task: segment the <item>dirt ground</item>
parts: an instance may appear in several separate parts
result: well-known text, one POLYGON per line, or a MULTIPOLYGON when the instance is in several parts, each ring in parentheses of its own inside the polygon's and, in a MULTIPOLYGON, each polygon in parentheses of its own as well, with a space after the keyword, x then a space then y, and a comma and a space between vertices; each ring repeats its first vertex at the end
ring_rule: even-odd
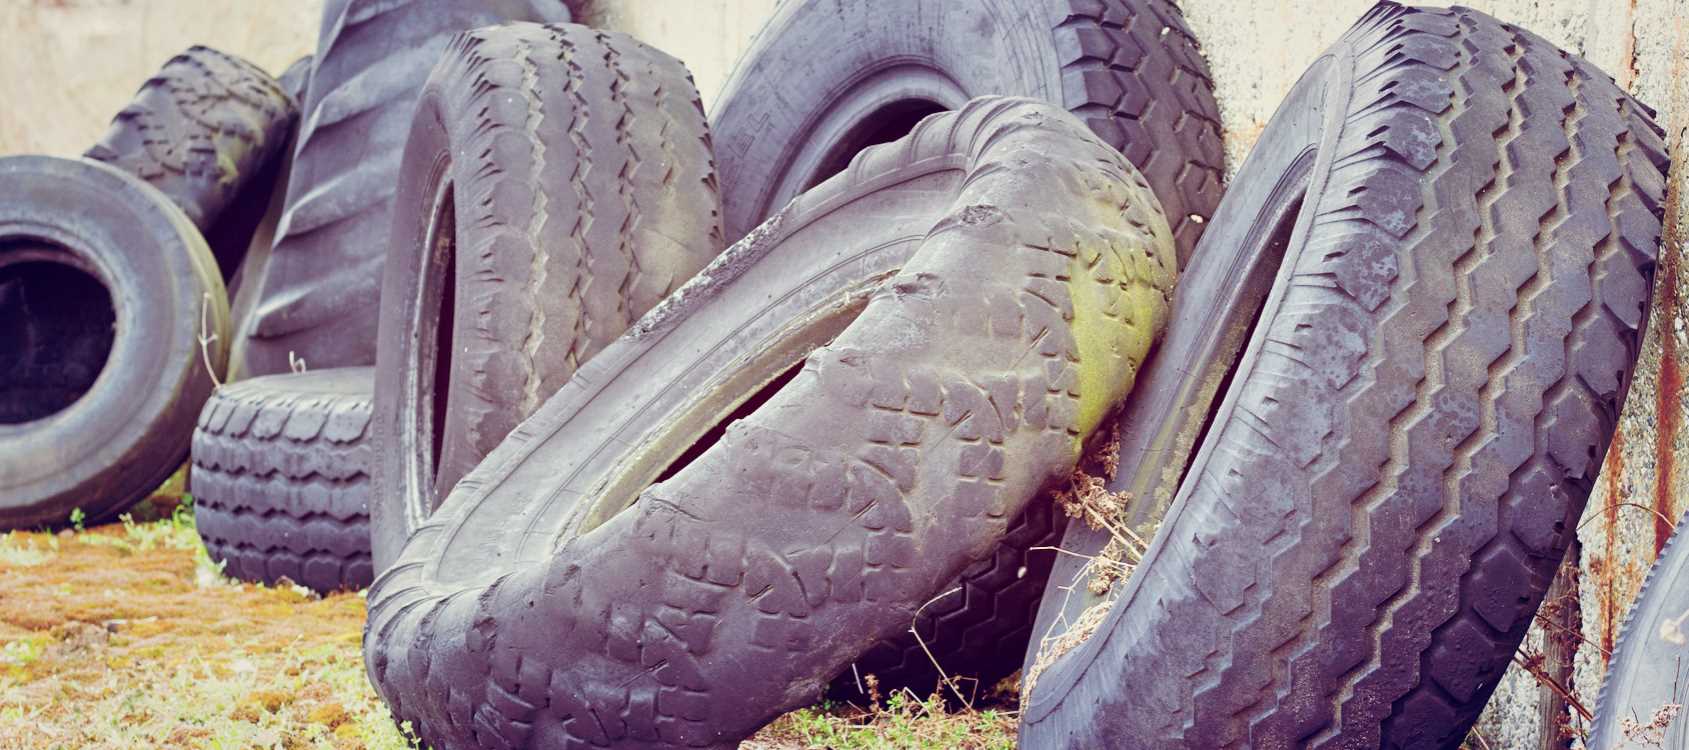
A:
MULTIPOLYGON (((178 475, 133 513, 150 520, 59 530, 0 534, 0 750, 51 750, 59 748, 377 748, 414 748, 367 683, 360 649, 366 606, 362 591, 320 597, 296 585, 269 587, 225 579, 200 544, 178 475)), ((744 745, 753 750, 808 748, 1013 748, 1015 715, 1004 707, 947 714, 939 700, 895 694, 872 707, 828 706, 786 715, 744 745)))

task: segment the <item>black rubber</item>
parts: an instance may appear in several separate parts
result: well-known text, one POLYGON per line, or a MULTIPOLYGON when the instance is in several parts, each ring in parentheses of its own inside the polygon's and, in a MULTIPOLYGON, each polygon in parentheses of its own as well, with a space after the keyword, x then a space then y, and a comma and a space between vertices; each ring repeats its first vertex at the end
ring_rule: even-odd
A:
POLYGON ((1218 111, 1207 66, 1177 6, 1170 0, 1005 0, 983 4, 936 0, 786 0, 778 8, 739 61, 711 112, 724 195, 727 238, 737 240, 797 194, 839 171, 862 147, 899 138, 924 115, 959 106, 971 97, 994 94, 1028 96, 1057 103, 1085 121, 1097 136, 1121 151, 1149 180, 1175 229, 1182 267, 1221 197, 1223 157, 1218 111))
POLYGON ((916 610, 1001 539, 1010 521, 1041 486, 1066 479, 1086 437, 1125 392, 1164 320, 1176 262, 1169 231, 1142 177, 1059 108, 1023 99, 984 99, 921 124, 900 143, 864 152, 846 173, 812 190, 732 249, 595 358, 467 476, 372 588, 365 646, 371 680, 396 714, 432 746, 730 746, 779 713, 817 698, 826 683, 872 643, 908 627, 916 610), (912 253, 894 277, 862 287, 880 253, 912 253), (755 409, 722 430, 710 430, 750 399, 755 409), (948 155, 916 167, 901 159, 920 152, 948 155), (661 371, 662 388, 642 376, 645 368, 661 371), (596 444, 622 456, 591 455, 596 444))
POLYGON ((514 20, 567 20, 567 9, 554 0, 332 0, 326 4, 288 185, 284 214, 277 229, 271 260, 245 346, 245 366, 254 374, 289 372, 290 353, 313 369, 374 364, 381 269, 391 226, 391 209, 402 149, 424 79, 454 34, 471 28, 514 20))
POLYGON ((578 26, 517 23, 471 31, 454 38, 424 87, 400 172, 391 248, 385 269, 377 378, 383 385, 377 409, 377 503, 372 510, 377 567, 395 558, 406 539, 456 483, 586 361, 719 253, 724 245, 709 132, 691 76, 680 62, 623 34, 578 26))
MULTIPOLYGON (((248 186, 252 196, 247 204, 254 213, 262 212, 251 228, 246 250, 237 268, 223 267, 230 297, 232 341, 229 346, 228 378, 232 381, 245 379, 249 374, 245 364, 245 350, 250 338, 247 334, 253 319, 253 313, 268 273, 272 244, 285 202, 287 177, 291 172, 297 127, 288 133, 288 140, 266 174, 259 176, 259 186, 248 186)), ((277 80, 295 103, 304 101, 313 58, 307 56, 290 65, 277 80)))
POLYGON ((113 518, 172 474, 186 456, 195 413, 212 388, 212 371, 223 372, 229 313, 221 278, 199 232, 163 193, 132 175, 97 161, 20 156, 0 158, 0 528, 21 528, 64 523, 78 507, 90 522, 113 518), (218 338, 202 353, 198 340, 202 332, 218 338))
MULTIPOLYGON (((1381 2, 1313 66, 1270 123, 1217 215, 1210 241, 1284 242, 1284 262, 1249 345, 1182 486, 1136 574, 1116 589, 1094 634, 1063 654, 1028 655, 1037 676, 1023 705, 1021 740, 1026 747, 1456 747, 1503 673, 1560 561, 1611 435, 1640 339, 1659 236, 1665 156, 1651 113, 1593 67, 1526 32, 1470 10, 1412 9, 1381 2)), ((1192 285, 1180 291, 1200 298, 1216 288, 1192 285)))
POLYGON ((273 585, 284 578, 319 592, 367 587, 373 576, 369 552, 368 504, 373 370, 367 366, 255 377, 220 389, 206 402, 193 435, 191 484, 197 530, 213 560, 223 562, 225 575, 273 585))
POLYGON ((227 281, 241 262, 276 179, 284 147, 290 139, 297 117, 297 105, 280 83, 249 62, 204 46, 195 46, 171 59, 138 90, 134 98, 114 119, 106 135, 84 155, 135 175, 167 195, 205 236, 227 281))
POLYGON ((1669 541, 1652 567, 1628 613, 1608 664, 1585 747, 1607 750, 1684 750, 1689 747, 1689 718, 1681 713, 1689 683, 1689 632, 1683 628, 1689 616, 1689 531, 1689 513, 1679 520, 1669 541))

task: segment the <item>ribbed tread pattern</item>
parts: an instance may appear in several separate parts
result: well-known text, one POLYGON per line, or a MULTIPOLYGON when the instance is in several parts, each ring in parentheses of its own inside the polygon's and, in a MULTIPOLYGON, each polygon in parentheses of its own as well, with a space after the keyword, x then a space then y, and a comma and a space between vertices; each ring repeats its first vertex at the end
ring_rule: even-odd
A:
POLYGON ((225 562, 225 573, 236 578, 273 584, 283 577, 320 592, 368 586, 374 574, 370 561, 368 513, 370 446, 368 441, 374 373, 367 367, 259 377, 219 389, 205 405, 193 437, 190 489, 195 498, 195 524, 213 559, 225 562))
POLYGON ((171 59, 140 87, 132 101, 119 112, 106 134, 83 155, 133 174, 165 193, 201 231, 209 229, 239 192, 285 145, 297 117, 296 103, 273 78, 247 61, 197 44, 171 59))
POLYGON ((1252 370, 1239 371, 1235 409, 1216 424, 1213 450, 1146 561, 1104 633, 1072 655, 1079 677, 1058 696, 1035 696, 1022 741, 1038 746, 1086 745, 1108 735, 1198 747, 1453 747, 1459 743, 1502 674, 1559 564, 1610 438, 1635 359, 1659 237, 1665 161, 1652 116, 1592 66, 1531 34, 1470 10, 1407 9, 1382 2, 1338 43, 1356 65, 1352 98, 1307 239, 1277 306, 1263 319, 1252 370))
POLYGON ((593 355, 717 255, 724 247, 709 132, 692 78, 680 62, 623 34, 570 24, 546 25, 519 23, 467 32, 453 41, 428 86, 438 92, 454 155, 475 155, 476 161, 454 166, 459 300, 441 458, 441 487, 449 488, 593 355))
MULTIPOLYGON (((904 626, 915 609, 991 546, 1040 487, 1071 472, 1084 437, 1102 421, 1105 406, 1121 398, 1164 323, 1176 264, 1170 234, 1142 180, 1123 159, 1059 110, 1029 100, 986 98, 924 126, 941 132, 975 116, 992 122, 970 146, 969 176, 918 252, 835 341, 811 354, 797 377, 672 479, 648 488, 633 506, 583 536, 560 540, 556 554, 534 564, 501 564, 489 554, 485 570, 439 571, 439 555, 467 511, 513 517, 554 489, 499 481, 523 461, 544 461, 549 413, 544 408, 508 439, 416 534, 371 591, 365 660, 378 693, 429 745, 457 747, 718 746, 740 740, 779 712, 809 700, 864 647, 904 626)), ((476 539, 489 552, 500 542, 476 539)))

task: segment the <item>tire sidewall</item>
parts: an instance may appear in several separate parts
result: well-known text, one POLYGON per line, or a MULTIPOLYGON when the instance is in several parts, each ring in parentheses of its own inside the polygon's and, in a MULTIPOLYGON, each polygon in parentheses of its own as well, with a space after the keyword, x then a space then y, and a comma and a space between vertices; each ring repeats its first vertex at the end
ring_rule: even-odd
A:
POLYGON ((450 146, 451 134, 445 123, 453 121, 443 91, 431 80, 422 94, 406 145, 393 209, 394 223, 384 269, 378 330, 380 339, 375 366, 376 389, 372 419, 374 458, 371 474, 374 490, 370 509, 372 559, 378 573, 397 558, 411 532, 427 517, 431 504, 432 451, 425 448, 434 440, 431 408, 444 384, 433 382, 437 326, 453 324, 441 319, 441 290, 456 269, 455 258, 441 257, 440 249, 429 236, 436 201, 446 180, 454 180, 455 163, 450 146))
POLYGON ((843 136, 890 102, 933 98, 943 109, 956 109, 972 97, 989 94, 1016 95, 1056 102, 1061 95, 1061 73, 1042 0, 1011 0, 977 5, 935 0, 861 0, 857 2, 789 2, 777 10, 732 73, 711 111, 723 197, 724 224, 730 241, 744 235, 815 181, 812 173, 843 136), (925 22, 941 25, 946 34, 910 34, 910 25, 925 22))
POLYGON ((116 319, 113 343, 104 366, 89 390, 69 407, 45 419, 0 427, 0 518, 12 527, 61 522, 73 507, 82 507, 92 521, 102 519, 140 497, 175 469, 186 455, 198 409, 214 388, 208 363, 220 378, 225 363, 229 321, 226 293, 207 246, 185 215, 155 188, 112 167, 92 161, 13 156, 0 162, 8 193, 0 202, 0 238, 40 237, 71 251, 76 264, 96 277, 110 293, 116 319), (215 337, 202 355, 199 336, 215 337))

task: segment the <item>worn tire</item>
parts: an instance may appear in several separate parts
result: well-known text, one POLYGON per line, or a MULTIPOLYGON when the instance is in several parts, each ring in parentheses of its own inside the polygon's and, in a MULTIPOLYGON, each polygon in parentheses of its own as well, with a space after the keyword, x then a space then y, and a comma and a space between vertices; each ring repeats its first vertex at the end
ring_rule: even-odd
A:
POLYGON ((404 142, 424 79, 452 36, 467 29, 514 20, 554 20, 567 17, 567 10, 553 0, 332 0, 326 4, 288 185, 285 207, 245 348, 245 364, 253 374, 289 372, 290 353, 314 369, 375 364, 380 272, 391 227, 394 188, 404 142))
POLYGON ((1530 34, 1471 10, 1414 9, 1381 2, 1320 59, 1281 106, 1219 212, 1253 224, 1286 212, 1295 215, 1282 267, 1257 329, 1181 489, 1135 575, 1121 586, 1093 635, 1062 655, 1042 660, 1023 709, 1021 740, 1026 747, 1169 746, 1212 747, 1452 747, 1458 745, 1508 664, 1569 542, 1615 423, 1637 349, 1659 237, 1665 158, 1652 115, 1591 66, 1530 34), (1290 191, 1279 183, 1308 159, 1290 191), (1281 120, 1306 129, 1283 133, 1281 120))
MULTIPOLYGON (((244 379, 249 374, 245 364, 245 350, 254 309, 268 273, 272 245, 285 202, 287 179, 292 170, 293 154, 297 139, 297 127, 291 129, 279 156, 273 162, 268 175, 259 176, 261 191, 251 189, 250 205, 255 208, 262 205, 262 214, 252 227, 246 249, 238 267, 229 275, 230 268, 224 267, 230 299, 232 340, 230 344, 228 376, 231 381, 244 379)), ((306 56, 291 64, 277 80, 295 103, 304 101, 313 58, 306 56)))
POLYGON ((1686 685, 1689 681, 1689 665, 1683 656, 1689 641, 1684 632, 1684 612, 1689 609, 1689 530, 1689 513, 1680 518, 1671 537, 1650 570, 1627 615, 1608 665, 1585 746, 1605 750, 1683 750, 1689 747, 1689 720, 1680 714, 1686 685), (1647 728, 1671 705, 1677 705, 1679 713, 1654 737, 1635 727, 1626 732, 1626 719, 1647 728))
POLYGON ((727 237, 736 241, 797 194, 837 172, 864 146, 896 139, 925 114, 958 107, 973 96, 1025 95, 1057 103, 1085 121, 1095 134, 1127 156, 1153 187, 1175 231, 1181 267, 1221 197, 1224 152, 1210 75, 1193 36, 1173 0, 1011 0, 980 5, 942 0, 791 0, 780 5, 739 61, 711 111, 723 189, 727 237))
POLYGON ((719 253, 723 244, 709 131, 691 77, 680 62, 623 34, 568 24, 549 26, 520 23, 468 31, 453 40, 423 89, 400 173, 391 246, 385 272, 377 378, 383 385, 377 410, 377 502, 372 510, 377 565, 390 562, 450 488, 586 361, 719 253))
POLYGON ((226 295, 209 250, 185 214, 156 188, 127 173, 97 161, 23 156, 0 158, 0 528, 19 528, 64 523, 77 507, 91 521, 110 519, 144 496, 177 469, 187 453, 194 417, 225 364, 228 317, 226 295), (216 338, 201 353, 201 331, 216 338))
POLYGON ((285 578, 320 592, 367 587, 373 576, 369 550, 368 504, 373 370, 367 366, 263 376, 222 387, 206 402, 193 435, 191 485, 196 526, 213 560, 223 562, 225 575, 272 585, 285 578))
POLYGON ((820 206, 801 199, 719 259, 590 363, 468 475, 371 590, 365 657, 373 683, 399 717, 434 746, 610 744, 717 746, 736 742, 782 711, 807 703, 864 648, 907 627, 918 608, 992 547, 1038 488, 1067 479, 1085 438, 1125 392, 1164 320, 1176 262, 1169 231, 1147 187, 1127 162, 1059 109, 1025 99, 984 99, 924 123, 898 144, 866 152, 853 163, 870 174, 929 139, 970 152, 925 179, 893 170, 868 194, 846 174, 816 189, 820 206), (855 320, 834 301, 804 321, 792 316, 838 296, 802 284, 789 296, 767 293, 819 274, 863 278, 846 266, 916 241, 919 246, 897 274, 857 295, 855 320), (584 446, 621 446, 623 425, 650 430, 616 470, 590 487, 559 467, 591 465, 584 446), (686 447, 773 379, 768 400, 689 452, 686 447), (637 377, 607 377, 637 367, 666 368, 681 381, 652 394, 637 377), (817 233, 790 247, 771 242, 795 221, 818 221, 817 233), (742 382, 711 387, 693 363, 734 363, 726 375, 742 382), (937 200, 949 206, 935 224, 898 210, 937 200), (637 416, 653 402, 663 403, 658 421, 637 416), (884 223, 855 220, 860 210, 881 212, 884 223), (784 385, 774 379, 801 360, 784 385))
POLYGON ((284 146, 288 143, 297 117, 297 104, 274 78, 245 60, 197 44, 166 62, 157 74, 147 80, 113 121, 105 136, 84 155, 136 175, 169 197, 205 236, 227 281, 241 261, 268 196, 284 146))

